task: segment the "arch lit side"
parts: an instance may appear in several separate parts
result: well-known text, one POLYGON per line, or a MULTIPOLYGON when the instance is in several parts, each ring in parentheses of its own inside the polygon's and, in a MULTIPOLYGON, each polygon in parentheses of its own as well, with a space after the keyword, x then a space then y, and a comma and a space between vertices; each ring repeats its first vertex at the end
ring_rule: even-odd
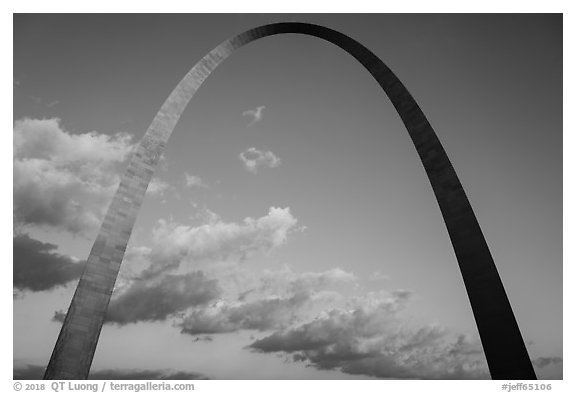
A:
POLYGON ((406 88, 385 64, 367 48, 343 34, 325 27, 303 23, 276 23, 252 29, 222 43, 195 65, 174 89, 153 120, 131 159, 106 215, 69 308, 45 374, 44 379, 86 379, 88 375, 113 288, 135 220, 160 156, 176 124, 191 98, 210 73, 236 49, 257 39, 278 34, 293 33, 314 36, 330 42, 345 50, 365 67, 385 91, 401 118, 417 150, 438 202, 457 258, 479 332, 492 379, 537 379, 505 291, 485 240, 462 186, 438 138, 421 110, 406 88))

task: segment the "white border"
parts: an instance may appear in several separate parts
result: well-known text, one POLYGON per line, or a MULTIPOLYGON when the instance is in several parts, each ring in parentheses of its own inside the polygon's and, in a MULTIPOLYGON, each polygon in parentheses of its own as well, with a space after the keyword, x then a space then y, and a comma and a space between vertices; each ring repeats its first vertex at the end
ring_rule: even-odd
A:
MULTIPOLYGON (((12 0, 2 6, 3 10, 0 21, 2 52, 13 54, 13 13, 130 12, 146 13, 161 12, 280 13, 292 12, 321 13, 360 12, 403 13, 408 12, 431 13, 443 12, 550 13, 564 13, 564 70, 575 70, 574 53, 574 27, 573 6, 567 1, 502 1, 488 0, 481 3, 443 0, 430 1, 418 0, 407 2, 379 2, 358 0, 343 3, 322 1, 318 2, 295 0, 288 2, 253 0, 246 2, 227 2, 223 1, 207 3, 192 1, 168 3, 102 0, 90 3, 75 1, 42 1, 38 0, 16 1, 12 0)), ((574 108, 573 90, 574 78, 571 73, 564 72, 564 190, 564 333, 564 377, 564 381, 546 381, 552 384, 552 392, 562 392, 575 391, 573 354, 574 340, 569 332, 576 331, 573 312, 574 286, 570 285, 576 259, 573 246, 574 232, 571 228, 574 216, 574 205, 569 202, 575 200, 573 173, 574 167, 574 154, 570 148, 574 146, 576 129, 572 115, 574 108)), ((502 391, 501 386, 505 381, 392 381, 194 381, 198 391, 242 391, 269 392, 271 388, 277 391, 328 389, 332 391, 347 391, 358 388, 368 392, 381 392, 383 388, 393 391, 418 391, 435 390, 449 392, 479 392, 502 391)), ((4 311, 12 318, 12 300, 8 294, 12 287, 12 247, 11 243, 12 231, 12 194, 10 185, 12 178, 12 146, 8 122, 13 123, 12 114, 13 64, 7 55, 2 64, 2 109, 5 126, 2 133, 0 157, 4 160, 1 171, 4 186, 1 193, 0 235, 4 267, 2 273, 4 290, 1 299, 4 311)), ((13 391, 12 368, 12 343, 12 324, 6 321, 2 326, 3 347, 0 372, 2 391, 13 391)))

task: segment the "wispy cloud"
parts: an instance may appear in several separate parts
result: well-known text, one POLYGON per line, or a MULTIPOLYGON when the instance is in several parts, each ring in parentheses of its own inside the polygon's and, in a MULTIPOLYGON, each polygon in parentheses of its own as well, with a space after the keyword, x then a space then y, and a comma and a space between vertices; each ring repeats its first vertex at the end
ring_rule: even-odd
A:
POLYGON ((390 276, 385 274, 380 271, 376 271, 372 273, 369 278, 370 281, 387 281, 391 280, 391 277, 390 276))
POLYGON ((162 197, 168 191, 174 189, 171 185, 157 177, 153 177, 150 182, 147 189, 147 195, 158 196, 162 197))
POLYGON ((184 174, 185 178, 185 186, 189 188, 195 187, 206 188, 208 187, 206 183, 202 180, 200 176, 192 175, 189 174, 185 172, 184 174))
POLYGON ((251 110, 247 110, 242 113, 243 116, 248 116, 252 117, 252 121, 249 123, 248 127, 249 127, 262 120, 263 116, 263 112, 266 107, 264 106, 259 106, 255 109, 251 110))
MULTIPOLYGON (((48 108, 51 108, 59 104, 61 102, 58 100, 52 100, 48 102, 46 102, 46 100, 41 97, 37 96, 29 96, 30 99, 35 103, 39 105, 42 105, 48 108)), ((17 85, 15 80, 15 86, 19 86, 19 81, 17 85)))
POLYGON ((250 147, 239 155, 239 157, 242 161, 246 169, 252 173, 257 174, 259 167, 277 168, 281 163, 280 158, 276 156, 273 152, 269 151, 261 151, 253 147, 250 147))

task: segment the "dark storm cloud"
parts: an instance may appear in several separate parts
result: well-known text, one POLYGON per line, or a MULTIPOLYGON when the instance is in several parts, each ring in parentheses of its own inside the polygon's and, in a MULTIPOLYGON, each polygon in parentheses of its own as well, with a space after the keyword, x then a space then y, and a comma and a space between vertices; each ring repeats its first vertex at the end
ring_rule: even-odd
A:
MULTIPOLYGON (((189 380, 208 379, 207 377, 199 373, 188 372, 184 371, 164 370, 142 370, 110 369, 91 372, 88 379, 93 380, 189 380)), ((42 380, 45 369, 45 366, 30 365, 13 369, 13 380, 42 380)))
POLYGON ((405 327, 397 313, 408 299, 404 290, 387 297, 368 299, 361 305, 349 310, 332 310, 309 322, 274 333, 251 344, 249 348, 262 353, 285 353, 293 360, 307 362, 319 369, 340 370, 346 373, 366 375, 382 378, 445 379, 483 379, 489 377, 488 371, 479 340, 462 335, 454 335, 441 326, 424 326, 417 328, 405 327))
POLYGON ((80 262, 76 262, 68 256, 56 253, 57 246, 49 243, 45 243, 32 238, 25 234, 19 234, 14 237, 13 242, 13 282, 14 288, 22 290, 39 291, 48 290, 58 286, 64 285, 73 280, 78 279, 84 269, 84 261, 80 262))
POLYGON ((201 270, 184 275, 168 275, 159 280, 151 282, 143 281, 135 281, 117 297, 113 298, 108 309, 107 321, 112 323, 125 324, 143 321, 151 321, 164 320, 169 316, 177 312, 185 310, 190 307, 205 304, 216 299, 221 293, 217 280, 207 279, 201 270))

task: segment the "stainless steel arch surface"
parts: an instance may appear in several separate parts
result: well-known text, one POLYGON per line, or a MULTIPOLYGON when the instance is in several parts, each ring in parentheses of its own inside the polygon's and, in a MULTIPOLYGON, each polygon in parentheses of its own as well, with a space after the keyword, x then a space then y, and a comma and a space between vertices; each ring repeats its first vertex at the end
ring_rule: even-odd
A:
POLYGON ((468 199, 444 149, 423 113, 406 88, 385 64, 367 48, 344 34, 322 26, 291 22, 270 24, 252 29, 222 43, 203 58, 190 70, 172 92, 155 117, 130 160, 117 191, 110 205, 92 249, 63 324, 45 374, 44 379, 83 379, 87 378, 116 279, 135 220, 160 156, 176 124, 191 98, 210 73, 236 49, 257 39, 278 34, 292 33, 314 36, 328 41, 345 50, 366 68, 384 90, 399 114, 417 150, 438 202, 456 255, 477 325, 492 379, 537 379, 510 304, 488 247, 468 199))

